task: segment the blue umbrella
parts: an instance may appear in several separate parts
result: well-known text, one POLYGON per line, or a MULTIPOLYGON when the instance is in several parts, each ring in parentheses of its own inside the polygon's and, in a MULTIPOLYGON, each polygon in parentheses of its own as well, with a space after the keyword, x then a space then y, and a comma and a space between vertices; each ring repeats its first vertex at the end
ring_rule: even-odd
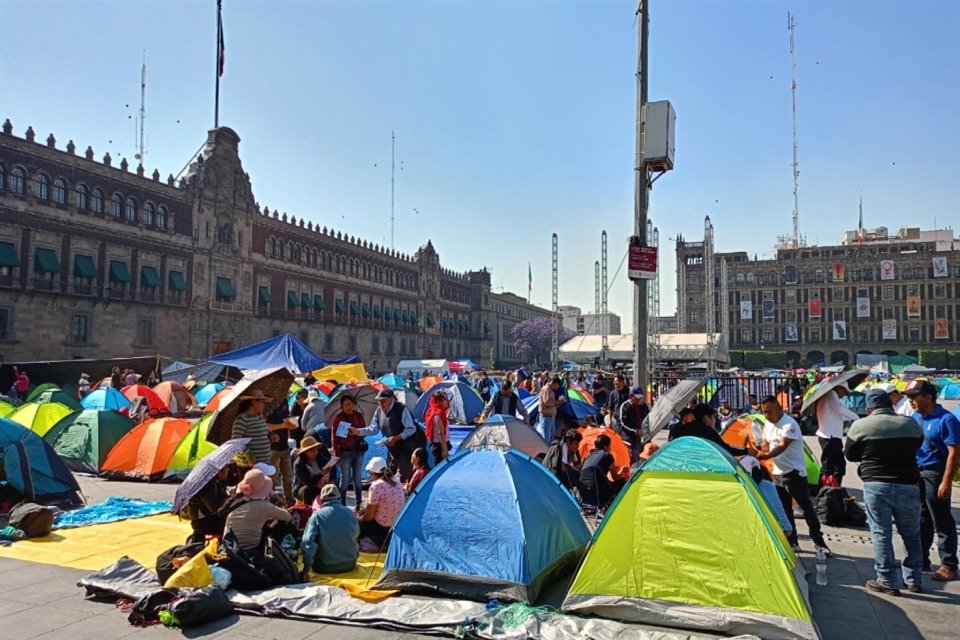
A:
POLYGON ((187 504, 190 499, 195 495, 218 473, 231 462, 234 457, 246 448, 252 438, 238 438, 229 440, 220 445, 211 453, 199 460, 176 491, 172 512, 179 513, 187 504))
POLYGON ((194 396, 199 406, 205 406, 213 397, 217 393, 227 386, 223 383, 210 383, 205 385, 196 392, 194 396))

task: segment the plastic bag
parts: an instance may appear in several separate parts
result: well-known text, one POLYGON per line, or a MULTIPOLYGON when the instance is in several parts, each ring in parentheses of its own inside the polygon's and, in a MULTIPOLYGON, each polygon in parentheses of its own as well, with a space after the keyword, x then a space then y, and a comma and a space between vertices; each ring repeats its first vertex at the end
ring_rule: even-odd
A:
POLYGON ((208 558, 212 559, 216 557, 218 552, 218 540, 213 538, 204 549, 194 555, 174 572, 164 583, 164 588, 173 588, 192 587, 196 588, 203 587, 213 584, 214 579, 208 564, 208 558))
POLYGON ((228 589, 232 579, 232 574, 228 569, 215 565, 214 565, 210 567, 210 571, 213 577, 214 583, 219 586, 224 590, 228 589))

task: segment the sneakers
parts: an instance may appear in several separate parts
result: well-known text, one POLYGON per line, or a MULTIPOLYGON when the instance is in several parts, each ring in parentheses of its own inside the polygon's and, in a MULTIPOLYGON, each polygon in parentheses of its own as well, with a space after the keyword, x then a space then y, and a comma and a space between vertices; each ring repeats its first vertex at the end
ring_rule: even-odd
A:
POLYGON ((920 585, 914 584, 910 584, 906 586, 907 591, 911 593, 922 593, 922 588, 920 585))
POLYGON ((799 506, 795 506, 793 509, 793 514, 795 518, 799 518, 802 519, 806 516, 805 515, 803 511, 799 506))
POLYGON ((800 543, 794 543, 792 546, 793 551, 797 554, 801 553, 801 548, 799 544, 800 543))
POLYGON ((901 594, 900 590, 882 584, 875 580, 868 580, 865 584, 866 588, 872 591, 894 596, 900 596, 901 594))

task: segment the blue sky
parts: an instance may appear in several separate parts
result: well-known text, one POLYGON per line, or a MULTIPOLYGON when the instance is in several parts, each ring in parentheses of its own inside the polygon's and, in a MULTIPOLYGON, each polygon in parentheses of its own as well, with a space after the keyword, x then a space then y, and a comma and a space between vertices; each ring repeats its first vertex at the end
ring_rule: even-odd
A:
MULTIPOLYGON (((593 309, 593 262, 599 258, 601 229, 609 232, 610 307, 630 327, 632 291, 622 272, 613 280, 632 230, 635 31, 633 2, 225 2, 226 69, 221 90, 221 122, 238 130, 244 164, 260 204, 377 242, 390 244, 390 131, 397 134, 396 248, 409 254, 430 237, 446 266, 460 271, 489 265, 496 288, 526 294, 528 259, 534 267, 533 302, 550 305, 550 234, 560 234, 560 302, 593 309)), ((795 2, 797 24, 801 231, 810 243, 835 244, 844 230, 855 228, 861 192, 866 226, 960 226, 960 4, 953 2, 795 2)), ((650 33, 650 100, 670 99, 677 113, 676 169, 658 181, 651 195, 651 216, 661 233, 662 310, 665 315, 676 307, 672 237, 701 238, 705 213, 714 219, 718 249, 771 254, 776 236, 791 232, 790 64, 785 2, 692 2, 652 0, 650 33)), ((212 122, 216 11, 214 2, 34 2, 3 0, 0 4, 0 118, 11 118, 18 136, 31 124, 42 138, 52 131, 58 140, 132 159, 142 50, 147 54, 147 172, 177 173, 202 143, 212 122)))

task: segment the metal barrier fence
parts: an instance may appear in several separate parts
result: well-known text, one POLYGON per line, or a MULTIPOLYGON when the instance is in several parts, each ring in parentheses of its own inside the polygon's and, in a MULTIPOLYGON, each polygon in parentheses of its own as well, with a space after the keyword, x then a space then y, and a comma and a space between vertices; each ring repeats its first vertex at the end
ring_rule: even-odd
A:
MULTIPOLYGON (((798 399, 802 399, 809 383, 806 377, 798 376, 715 376, 709 378, 699 394, 698 401, 710 404, 716 408, 724 400, 736 411, 741 412, 750 411, 750 395, 755 396, 757 401, 770 394, 779 400, 785 411, 789 411, 792 403, 798 399)), ((681 381, 683 377, 667 376, 650 378, 650 396, 653 401, 681 381)))

